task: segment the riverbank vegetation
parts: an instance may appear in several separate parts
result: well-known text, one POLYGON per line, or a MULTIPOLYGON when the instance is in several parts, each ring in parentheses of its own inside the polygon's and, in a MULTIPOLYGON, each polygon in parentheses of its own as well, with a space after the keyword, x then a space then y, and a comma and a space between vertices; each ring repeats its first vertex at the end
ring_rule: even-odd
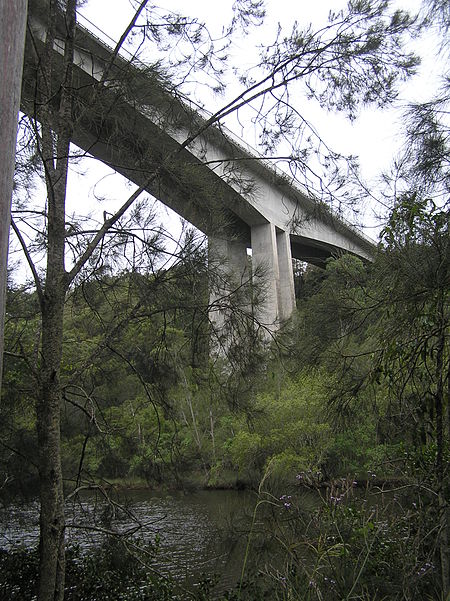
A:
MULTIPOLYGON (((88 486, 101 486, 105 491, 116 482, 135 482, 150 487, 245 487, 258 491, 253 524, 248 524, 249 553, 243 569, 241 599, 271 598, 346 598, 439 599, 445 567, 448 486, 449 254, 448 217, 446 210, 406 199, 393 211, 374 263, 370 266, 349 255, 329 261, 325 270, 305 269, 297 311, 270 349, 257 348, 258 369, 244 363, 226 363, 224 356, 207 355, 208 332, 199 316, 201 297, 176 299, 174 290, 186 290, 183 268, 170 275, 174 307, 158 307, 159 289, 166 299, 168 281, 143 274, 106 275, 75 288, 66 305, 63 363, 65 405, 62 414, 62 453, 66 495, 88 486), (305 510, 296 500, 299 487, 314 489, 322 500, 319 508, 305 510), (110 335, 111 323, 121 325, 110 335), (138 303, 141 309, 129 316, 138 303)), ((36 448, 28 362, 32 360, 38 328, 35 294, 11 287, 7 329, 7 349, 2 416, 2 468, 6 490, 32 489, 37 476, 34 459, 36 448)), ((199 269, 195 289, 206 289, 199 269)))
MULTIPOLYGON (((76 288, 66 305, 63 365, 65 410, 62 414, 62 455, 67 488, 90 482, 138 482, 150 487, 178 487, 193 478, 201 486, 257 487, 270 464, 270 478, 285 483, 297 472, 319 474, 325 483, 350 474, 360 480, 373 473, 384 480, 401 481, 409 475, 405 465, 418 450, 426 455, 438 450, 438 420, 445 421, 447 352, 446 309, 448 276, 447 221, 445 211, 416 208, 418 220, 434 221, 433 247, 421 241, 402 250, 402 272, 391 264, 400 260, 399 250, 382 249, 372 267, 349 255, 329 262, 326 270, 306 269, 297 311, 270 351, 257 348, 259 369, 237 363, 235 372, 223 356, 208 358, 207 329, 198 317, 199 307, 173 295, 186 289, 183 272, 169 275, 174 308, 157 306, 158 295, 165 299, 169 291, 163 274, 158 283, 152 275, 105 276, 76 288), (421 276, 415 290, 412 276, 420 265, 421 276), (121 324, 109 337, 112 324, 121 324)), ((19 288, 9 290, 11 308, 8 314, 7 349, 3 411, 4 473, 23 487, 37 477, 32 459, 36 449, 28 361, 32 361, 38 329, 35 295, 19 288), (22 455, 6 452, 7 446, 22 449, 22 455), (24 453, 30 458, 24 471, 24 453)), ((201 271, 193 287, 204 288, 201 271)), ((445 453, 443 440, 439 442, 440 453, 445 453)))
MULTIPOLYGON (((372 264, 350 255, 333 256, 320 268, 297 264, 297 309, 276 335, 259 320, 264 294, 264 269, 244 269, 239 280, 210 256, 204 238, 185 225, 176 241, 159 224, 150 199, 138 200, 143 190, 186 189, 194 211, 204 210, 207 232, 224 238, 229 221, 208 178, 196 178, 180 157, 209 127, 219 127, 233 111, 239 120, 253 100, 262 102, 251 124, 267 160, 286 154, 285 167, 322 210, 349 215, 356 197, 372 197, 357 176, 356 160, 333 152, 292 101, 300 88, 327 109, 338 109, 354 120, 359 106, 388 106, 395 100, 401 80, 412 75, 420 62, 409 50, 409 41, 434 25, 448 35, 448 3, 429 0, 427 14, 414 18, 382 1, 351 1, 321 29, 293 27, 291 35, 263 49, 254 70, 237 73, 240 91, 204 123, 180 102, 194 78, 207 78, 216 92, 225 93, 226 49, 233 33, 260 23, 265 15, 260 1, 236 2, 227 35, 215 46, 204 25, 162 13, 141 2, 100 78, 81 85, 75 55, 77 1, 35 1, 48 35, 32 49, 39 61, 25 70, 25 85, 31 85, 33 110, 21 122, 12 227, 32 275, 32 282, 10 281, 5 329, 5 353, 0 412, 0 491, 5 503, 40 493, 40 542, 38 550, 10 549, 0 552, 0 593, 6 599, 140 599, 317 600, 412 601, 449 599, 449 449, 450 419, 448 74, 439 93, 423 104, 411 105, 405 114, 406 147, 382 182, 383 225, 372 264), (159 546, 140 547, 113 526, 120 503, 115 491, 130 484, 156 489, 244 488, 255 493, 251 515, 234 540, 245 548, 240 577, 232 591, 217 590, 206 580, 189 590, 155 572, 159 546), (70 215, 66 205, 68 163, 89 158, 70 144, 74 134, 92 118, 101 144, 115 147, 121 137, 122 106, 142 100, 139 86, 144 76, 160 97, 173 98, 161 119, 161 130, 174 128, 174 115, 184 114, 187 139, 149 162, 145 145, 135 140, 139 187, 110 215, 70 215), (87 555, 66 541, 65 511, 87 490, 95 490, 107 505, 103 523, 77 526, 104 530, 110 541, 87 555), (118 59, 121 45, 143 16, 143 38, 162 58, 142 72, 118 59), (66 34, 63 59, 54 52, 60 21, 66 34), (38 178, 45 182, 46 196, 40 204, 32 194, 38 178), (318 501, 306 507, 299 492, 307 488, 318 501)), ((226 181, 244 196, 256 192, 236 168, 226 181)))

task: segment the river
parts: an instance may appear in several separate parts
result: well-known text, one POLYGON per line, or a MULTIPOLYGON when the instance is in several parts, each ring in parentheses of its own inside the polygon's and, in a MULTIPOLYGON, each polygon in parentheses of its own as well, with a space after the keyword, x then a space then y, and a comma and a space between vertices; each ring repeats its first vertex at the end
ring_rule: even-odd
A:
MULTIPOLYGON (((159 538, 159 549, 154 561, 155 569, 186 583, 197 581, 205 575, 211 577, 220 574, 219 591, 233 587, 239 579, 250 518, 256 499, 254 494, 243 491, 199 491, 186 494, 182 492, 157 492, 134 490, 121 494, 120 505, 114 506, 92 492, 86 492, 75 502, 67 502, 67 539, 69 543, 77 544, 86 552, 101 544, 109 530, 124 532, 132 530, 141 525, 135 535, 143 542, 152 542, 159 538)), ((9 549, 25 546, 31 548, 37 545, 39 516, 37 502, 6 506, 0 509, 0 548, 9 549)))
MULTIPOLYGON (((394 534, 398 525, 402 525, 407 514, 402 513, 403 505, 414 511, 418 501, 405 486, 405 498, 397 497, 395 490, 381 495, 378 488, 371 495, 361 487, 359 491, 350 486, 346 488, 350 500, 354 495, 361 498, 359 509, 351 512, 339 509, 347 503, 342 489, 332 488, 325 499, 325 492, 296 487, 290 493, 275 497, 266 492, 257 497, 256 493, 243 491, 158 492, 142 490, 123 491, 109 502, 97 491, 84 491, 78 498, 67 501, 67 540, 69 544, 77 544, 85 554, 101 545, 110 532, 129 533, 133 531, 142 543, 153 543, 159 539, 158 550, 152 561, 152 567, 158 572, 172 577, 188 588, 207 577, 217 579, 214 591, 217 595, 235 587, 241 576, 248 534, 251 530, 251 548, 246 573, 264 573, 270 567, 269 581, 282 587, 289 564, 284 565, 285 554, 283 550, 302 548, 303 555, 295 560, 308 569, 315 570, 314 537, 327 541, 335 549, 336 528, 333 522, 335 511, 337 521, 347 532, 346 544, 350 544, 352 532, 360 533, 352 543, 356 545, 370 523, 378 538, 383 542, 383 532, 394 534), (388 516, 394 518, 392 531, 388 525, 388 516), (337 515, 343 511, 340 523, 337 515)), ((0 506, 0 548, 36 547, 38 542, 39 507, 37 502, 0 506)), ((328 572, 324 572, 322 585, 326 591, 332 581, 328 572)), ((330 569, 330 565, 325 561, 323 569, 330 569)))

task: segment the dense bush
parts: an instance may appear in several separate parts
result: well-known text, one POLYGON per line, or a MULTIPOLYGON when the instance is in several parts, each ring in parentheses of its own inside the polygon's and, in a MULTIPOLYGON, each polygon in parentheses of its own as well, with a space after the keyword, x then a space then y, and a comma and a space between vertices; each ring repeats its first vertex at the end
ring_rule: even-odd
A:
MULTIPOLYGON (((148 567, 155 555, 155 549, 151 547, 131 553, 121 541, 111 539, 100 548, 85 554, 77 547, 68 548, 66 563, 65 601, 182 601, 186 596, 174 583, 171 579, 158 575, 148 567)), ((38 555, 36 550, 0 551, 0 599, 6 601, 33 601, 37 592, 38 564, 38 555)))

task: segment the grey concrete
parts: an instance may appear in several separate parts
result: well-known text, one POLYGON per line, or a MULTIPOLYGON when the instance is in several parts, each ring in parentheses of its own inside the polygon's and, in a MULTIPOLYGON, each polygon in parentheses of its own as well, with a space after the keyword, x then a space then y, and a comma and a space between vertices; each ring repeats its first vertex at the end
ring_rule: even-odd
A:
POLYGON ((276 233, 279 276, 278 316, 278 319, 282 322, 289 318, 295 307, 295 296, 294 281, 292 263, 292 256, 289 232, 281 231, 276 233))
POLYGON ((210 320, 218 332, 225 329, 227 320, 231 320, 231 313, 235 310, 238 303, 242 311, 251 313, 251 301, 248 297, 248 293, 251 283, 251 277, 246 244, 235 240, 228 240, 210 236, 208 240, 208 246, 210 281, 210 320))
POLYGON ((256 225, 251 228, 252 258, 252 266, 254 277, 253 283, 256 289, 260 288, 260 293, 256 305, 256 316, 258 321, 266 328, 273 330, 277 329, 279 322, 279 311, 278 307, 280 294, 280 276, 278 259, 277 240, 275 226, 271 223, 265 223, 260 225, 256 225))
MULTIPOLYGON (((289 317, 295 304, 291 257, 320 264, 335 253, 350 252, 370 261, 375 247, 371 240, 305 193, 284 175, 223 127, 213 126, 205 127, 207 118, 165 91, 156 80, 137 67, 132 67, 122 58, 117 59, 108 84, 98 95, 91 95, 92 84, 100 79, 111 53, 108 47, 89 32, 80 27, 77 32, 74 92, 79 108, 73 136, 74 143, 140 186, 145 184, 148 191, 212 238, 222 239, 219 250, 236 275, 243 269, 245 248, 252 248, 253 272, 265 271, 267 278, 265 285, 266 305, 260 309, 259 318, 272 330, 289 317), (153 172, 158 175, 150 182, 149 177, 153 172), (191 143, 184 144, 192 136, 191 143)), ((21 108, 28 113, 34 110, 36 72, 38 61, 35 50, 42 45, 46 30, 39 18, 39 6, 43 0, 30 0, 30 32, 26 52, 21 108)), ((61 54, 64 47, 64 23, 60 23, 62 38, 55 43, 55 52, 61 54)))

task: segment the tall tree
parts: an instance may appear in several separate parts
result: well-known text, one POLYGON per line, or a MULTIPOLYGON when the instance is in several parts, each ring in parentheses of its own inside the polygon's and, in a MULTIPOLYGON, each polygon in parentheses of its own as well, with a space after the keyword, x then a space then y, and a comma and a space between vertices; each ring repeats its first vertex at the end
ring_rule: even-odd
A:
POLYGON ((62 600, 64 595, 65 556, 64 535, 64 506, 60 443, 60 421, 61 389, 60 376, 63 334, 63 316, 65 296, 69 282, 65 268, 65 205, 72 122, 72 104, 71 91, 76 23, 76 0, 69 0, 66 6, 65 16, 67 25, 62 72, 60 82, 60 98, 56 113, 58 132, 55 137, 49 127, 51 121, 50 104, 53 93, 55 26, 59 17, 59 6, 56 1, 50 0, 47 18, 48 27, 41 72, 42 96, 39 100, 42 107, 42 131, 39 142, 45 174, 48 207, 47 216, 48 223, 46 276, 44 286, 37 279, 36 284, 41 307, 42 325, 41 359, 42 363, 39 375, 40 392, 36 405, 39 457, 40 499, 40 563, 39 600, 62 600))
MULTIPOLYGON (((35 374, 38 391, 36 405, 39 457, 41 516, 39 601, 61 601, 64 594, 64 504, 60 446, 61 366, 64 327, 63 316, 65 299, 72 284, 86 272, 93 272, 100 267, 102 254, 107 246, 136 236, 122 227, 128 211, 137 205, 138 197, 164 174, 165 168, 202 133, 252 103, 259 102, 258 117, 264 147, 271 154, 280 140, 288 140, 298 126, 312 130, 291 98, 300 83, 325 107, 345 110, 352 119, 358 106, 369 103, 385 104, 395 99, 395 85, 414 71, 418 59, 403 50, 404 37, 415 23, 407 14, 397 11, 390 14, 388 2, 376 0, 372 2, 351 0, 346 11, 330 15, 330 23, 319 31, 294 28, 290 35, 265 49, 254 72, 240 76, 241 91, 224 102, 223 106, 207 119, 199 119, 188 110, 192 118, 189 135, 175 150, 168 151, 154 167, 143 173, 143 184, 128 197, 113 216, 105 212, 103 224, 93 230, 68 222, 66 204, 68 170, 72 152, 71 140, 78 120, 86 118, 86 106, 79 102, 78 93, 81 87, 75 80, 75 63, 77 0, 49 0, 38 5, 46 25, 46 35, 42 49, 37 42, 34 49, 38 56, 32 126, 45 177, 47 201, 41 213, 37 239, 46 254, 46 264, 42 278, 31 247, 25 242, 25 218, 13 225, 33 274, 41 311, 42 333, 39 364, 35 374), (65 268, 68 249, 75 252, 70 268, 65 268), (54 49, 62 47, 62 55, 54 49), (270 101, 269 110, 262 109, 270 101)), ((104 114, 95 115, 100 128, 112 102, 127 102, 127 85, 137 74, 132 66, 120 76, 120 70, 115 68, 121 46, 140 20, 144 38, 157 46, 168 42, 161 34, 165 27, 168 35, 181 40, 184 35, 192 50, 173 64, 163 65, 178 74, 182 85, 187 75, 208 68, 217 79, 222 75, 218 66, 225 60, 223 44, 217 53, 212 46, 205 55, 203 44, 205 28, 200 24, 172 16, 157 22, 155 6, 147 9, 145 0, 138 5, 135 13, 116 47, 107 58, 100 78, 92 84, 87 94, 89 105, 104 105, 104 114)), ((303 183, 315 189, 327 189, 323 181, 310 185, 315 162, 308 162, 308 152, 293 143, 289 164, 303 175, 303 183)), ((235 2, 235 14, 227 36, 241 24, 262 17, 260 2, 235 2)), ((163 81, 154 65, 147 73, 158 91, 179 95, 179 86, 163 81)), ((326 149, 324 161, 335 164, 338 157, 326 149)), ((19 207, 18 218, 40 212, 19 207)), ((150 236, 143 240, 144 247, 154 244, 150 236)), ((322 139, 316 137, 317 145, 323 147, 322 139)))
POLYGON ((391 209, 388 223, 382 233, 382 242, 386 252, 383 256, 385 281, 391 300, 388 304, 397 324, 387 319, 388 329, 392 335, 388 343, 389 333, 384 341, 386 355, 395 376, 391 379, 400 400, 410 394, 411 412, 416 415, 425 448, 433 448, 430 470, 436 495, 439 520, 438 544, 443 598, 448 598, 450 591, 450 525, 448 453, 450 438, 450 319, 449 311, 450 267, 449 224, 450 192, 450 134, 448 119, 448 109, 450 101, 450 83, 448 69, 448 46, 445 42, 448 31, 448 3, 432 0, 423 2, 425 15, 421 23, 425 29, 435 25, 444 35, 444 41, 437 53, 443 67, 439 89, 424 102, 411 104, 405 113, 406 143, 392 170, 388 195, 391 209))
POLYGON ((2 380, 5 302, 7 271, 7 261, 14 165, 14 159, 16 143, 17 119, 20 102, 21 78, 24 51, 27 4, 26 0, 13 3, 1 2, 0 7, 0 36, 3 41, 0 56, 0 76, 2 83, 0 97, 0 229, 0 387, 2 380))
POLYGON ((411 427, 419 430, 417 444, 418 452, 424 459, 428 449, 431 461, 424 461, 428 472, 422 476, 431 480, 429 485, 436 493, 439 521, 438 542, 441 570, 443 599, 448 597, 450 568, 449 547, 449 509, 448 505, 449 485, 448 447, 450 438, 448 415, 450 363, 450 324, 449 301, 450 279, 450 247, 448 207, 439 208, 431 200, 408 196, 399 200, 383 233, 384 251, 379 260, 376 284, 384 306, 381 363, 382 372, 386 374, 393 397, 405 413, 413 416, 411 427))

